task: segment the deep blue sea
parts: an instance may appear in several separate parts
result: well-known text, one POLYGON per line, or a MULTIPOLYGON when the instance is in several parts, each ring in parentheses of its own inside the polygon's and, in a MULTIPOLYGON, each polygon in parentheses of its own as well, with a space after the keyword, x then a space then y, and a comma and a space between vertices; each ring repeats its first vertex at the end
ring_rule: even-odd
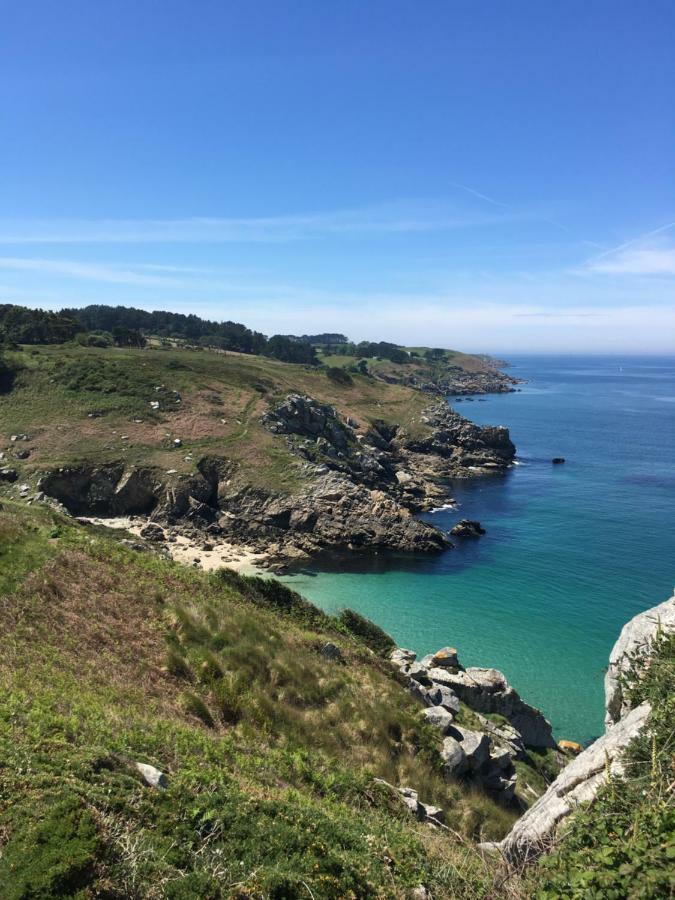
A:
POLYGON ((552 722, 557 736, 585 742, 603 730, 603 676, 609 652, 623 624, 634 614, 671 596, 675 579, 675 358, 512 356, 509 373, 528 380, 520 392, 457 404, 457 411, 479 423, 508 425, 520 462, 505 477, 482 477, 452 485, 458 508, 428 515, 439 527, 449 529, 461 517, 481 520, 488 534, 436 556, 404 558, 383 555, 312 566, 313 575, 299 574, 285 580, 322 608, 332 611, 349 606, 368 616, 391 633, 398 643, 422 654, 448 644, 458 647, 464 665, 492 666, 502 670, 527 701, 541 708, 552 722), (565 456, 565 465, 552 466, 553 456, 565 456))

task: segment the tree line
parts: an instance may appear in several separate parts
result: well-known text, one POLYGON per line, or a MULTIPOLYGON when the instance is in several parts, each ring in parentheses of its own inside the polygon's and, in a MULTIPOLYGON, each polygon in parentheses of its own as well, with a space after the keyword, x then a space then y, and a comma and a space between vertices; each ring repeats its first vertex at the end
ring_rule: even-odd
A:
MULTIPOLYGON (((241 324, 230 321, 218 322, 204 319, 193 314, 188 315, 166 311, 148 311, 130 307, 95 304, 80 308, 66 308, 56 312, 30 308, 9 304, 0 305, 0 344, 56 344, 74 340, 83 345, 103 347, 114 346, 143 348, 149 336, 178 339, 201 346, 248 354, 260 354, 286 362, 318 366, 317 347, 322 347, 330 353, 359 359, 382 358, 402 365, 420 357, 415 351, 406 351, 394 343, 365 341, 354 343, 341 333, 325 333, 313 335, 275 335, 270 338, 241 324)), ((443 360, 446 352, 440 348, 425 351, 424 356, 430 362, 443 360)))
POLYGON ((81 308, 66 308, 57 312, 6 304, 0 306, 0 344, 57 344, 75 340, 84 345, 104 347, 109 346, 144 347, 149 335, 165 338, 176 338, 201 346, 250 354, 261 354, 287 362, 319 365, 314 346, 308 342, 294 340, 287 336, 277 335, 270 338, 241 324, 230 321, 218 322, 203 319, 197 316, 165 311, 147 311, 131 307, 99 305, 91 305, 81 308))

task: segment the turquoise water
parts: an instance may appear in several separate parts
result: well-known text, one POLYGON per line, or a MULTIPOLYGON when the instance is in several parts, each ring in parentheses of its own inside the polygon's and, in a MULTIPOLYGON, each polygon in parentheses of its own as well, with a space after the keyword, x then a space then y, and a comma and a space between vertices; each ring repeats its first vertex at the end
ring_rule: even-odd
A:
POLYGON ((521 463, 505 476, 457 482, 452 487, 460 508, 428 515, 441 528, 449 528, 461 517, 479 519, 487 529, 486 536, 434 557, 349 559, 312 566, 313 576, 301 573, 285 580, 329 612, 349 606, 371 618, 394 636, 398 643, 423 654, 446 644, 458 647, 463 664, 499 667, 529 703, 539 706, 552 721, 557 736, 584 741, 601 732, 603 717, 603 676, 609 651, 625 620, 671 595, 675 581, 675 358, 512 357, 511 373, 528 380, 520 392, 457 405, 458 411, 477 422, 508 425, 521 463), (565 466, 551 466, 553 456, 565 456, 565 466))

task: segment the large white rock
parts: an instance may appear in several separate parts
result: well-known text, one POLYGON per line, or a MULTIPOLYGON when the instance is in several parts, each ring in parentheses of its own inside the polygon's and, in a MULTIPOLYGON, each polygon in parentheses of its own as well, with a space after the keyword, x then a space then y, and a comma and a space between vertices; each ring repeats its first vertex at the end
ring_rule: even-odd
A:
POLYGON ((605 701, 606 709, 605 724, 608 729, 628 711, 628 705, 623 695, 621 680, 623 675, 629 667, 633 659, 647 656, 655 637, 660 628, 664 633, 675 630, 675 595, 664 602, 637 615, 625 625, 610 655, 609 664, 605 678, 605 701))
POLYGON ((168 786, 168 780, 165 774, 152 765, 139 762, 134 762, 135 767, 141 775, 147 784, 153 787, 164 789, 168 786))
POLYGON ((645 702, 630 712, 587 749, 569 763, 548 789, 518 821, 500 845, 501 852, 512 864, 519 864, 544 852, 551 846, 559 825, 581 804, 593 800, 609 774, 622 774, 621 757, 627 746, 641 731, 647 722, 651 707, 645 702))

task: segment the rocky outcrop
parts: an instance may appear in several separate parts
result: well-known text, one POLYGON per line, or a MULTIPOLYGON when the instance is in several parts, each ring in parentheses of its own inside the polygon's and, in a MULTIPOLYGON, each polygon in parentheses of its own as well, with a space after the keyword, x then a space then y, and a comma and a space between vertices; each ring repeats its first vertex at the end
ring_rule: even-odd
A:
POLYGON ((482 714, 497 714, 507 719, 512 727, 517 731, 525 745, 537 748, 552 748, 556 746, 552 734, 551 725, 537 709, 524 702, 502 673, 495 669, 469 668, 457 671, 432 669, 429 673, 432 680, 449 688, 472 709, 482 714))
POLYGON ((634 663, 639 663, 649 656, 654 641, 659 633, 666 633, 675 630, 675 595, 662 603, 637 615, 624 626, 618 639, 611 652, 605 679, 605 698, 606 710, 605 723, 608 728, 620 720, 629 707, 623 691, 623 677, 630 666, 634 663))
POLYGON ((493 393, 514 392, 516 384, 522 383, 522 379, 518 379, 496 370, 472 373, 467 372, 459 367, 449 366, 437 376, 426 376, 419 372, 406 372, 404 366, 400 374, 387 373, 383 374, 374 373, 375 377, 388 383, 401 384, 430 393, 445 396, 449 394, 481 395, 493 393))
POLYGON ((453 536, 465 538, 475 538, 485 534, 486 530, 482 527, 478 521, 463 519, 451 529, 451 533, 453 536))
POLYGON ((428 409, 423 417, 423 421, 429 426, 430 432, 427 436, 405 441, 405 449, 409 452, 431 454, 446 461, 446 471, 451 472, 456 476, 466 475, 477 469, 497 471, 505 469, 512 461, 515 455, 515 447, 511 441, 508 429, 498 426, 478 426, 458 414, 445 403, 440 403, 428 409))
POLYGON ((517 782, 514 761, 527 758, 527 747, 555 747, 550 725, 540 712, 523 702, 501 673, 493 669, 464 669, 459 662, 456 648, 446 647, 417 661, 413 651, 397 648, 390 654, 390 659, 408 684, 410 692, 426 707, 422 713, 426 721, 437 729, 442 740, 440 752, 446 778, 460 778, 486 790, 502 803, 510 803, 514 798, 517 782), (481 729, 463 727, 456 721, 462 702, 471 709, 481 729), (494 722, 485 716, 494 713, 510 720, 508 724, 494 722))
POLYGON ((429 523, 418 520, 413 513, 433 507, 447 498, 447 478, 503 471, 510 463, 515 451, 505 428, 478 428, 439 402, 425 413, 426 437, 412 440, 398 425, 375 419, 368 428, 338 414, 334 407, 300 394, 291 394, 262 417, 263 424, 303 460, 303 489, 292 496, 254 487, 246 480, 246 472, 220 457, 205 457, 197 463, 197 471, 187 476, 150 467, 135 467, 117 463, 73 466, 46 471, 39 484, 40 491, 62 503, 73 515, 109 517, 146 515, 159 524, 197 530, 216 527, 228 541, 254 547, 281 563, 299 561, 325 550, 386 550, 427 553, 453 546, 446 535, 429 523))
POLYGON ((593 800, 601 786, 605 784, 609 775, 622 774, 622 755, 628 745, 641 731, 648 720, 650 708, 648 703, 644 703, 630 712, 580 755, 569 763, 548 789, 518 821, 500 846, 500 850, 510 863, 518 865, 551 848, 560 824, 583 803, 593 800))
POLYGON ((380 778, 374 778, 375 783, 388 789, 396 794, 411 814, 419 821, 438 827, 443 827, 444 815, 444 811, 440 808, 420 801, 418 792, 408 787, 397 787, 380 778))

